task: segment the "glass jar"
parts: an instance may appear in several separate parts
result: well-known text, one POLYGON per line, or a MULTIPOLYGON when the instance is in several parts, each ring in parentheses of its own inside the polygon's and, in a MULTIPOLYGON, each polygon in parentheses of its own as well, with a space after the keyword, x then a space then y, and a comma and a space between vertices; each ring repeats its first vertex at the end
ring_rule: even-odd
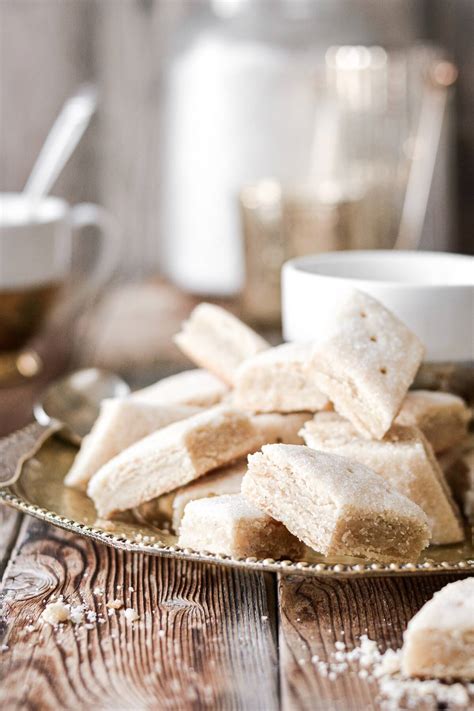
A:
POLYGON ((162 125, 160 229, 163 271, 181 288, 200 295, 232 296, 240 292, 244 279, 244 261, 237 196, 242 188, 267 176, 286 184, 302 182, 311 170, 310 153, 314 130, 316 68, 324 64, 324 53, 329 45, 354 42, 391 44, 408 43, 416 36, 417 18, 416 5, 398 0, 383 4, 372 0, 215 0, 209 3, 194 3, 188 18, 174 39, 164 78, 164 105, 162 125))

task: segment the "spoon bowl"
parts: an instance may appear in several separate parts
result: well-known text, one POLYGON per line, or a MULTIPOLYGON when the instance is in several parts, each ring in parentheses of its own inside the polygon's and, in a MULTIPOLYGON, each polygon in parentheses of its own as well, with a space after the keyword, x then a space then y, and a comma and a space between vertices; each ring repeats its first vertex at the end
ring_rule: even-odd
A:
POLYGON ((16 447, 9 447, 4 451, 0 440, 0 486, 12 485, 20 476, 23 464, 36 453, 48 437, 55 433, 78 446, 91 429, 99 413, 101 402, 107 398, 125 397, 130 391, 128 385, 116 374, 95 368, 90 368, 73 372, 51 384, 43 394, 42 398, 35 403, 33 410, 36 422, 16 433, 16 447))
POLYGON ((128 386, 120 377, 113 373, 95 368, 90 368, 73 372, 54 382, 44 393, 41 399, 34 406, 33 410, 36 421, 41 425, 46 426, 59 422, 62 426, 57 434, 79 446, 83 437, 87 435, 98 416, 101 402, 107 398, 123 397, 129 394, 130 390, 128 386))

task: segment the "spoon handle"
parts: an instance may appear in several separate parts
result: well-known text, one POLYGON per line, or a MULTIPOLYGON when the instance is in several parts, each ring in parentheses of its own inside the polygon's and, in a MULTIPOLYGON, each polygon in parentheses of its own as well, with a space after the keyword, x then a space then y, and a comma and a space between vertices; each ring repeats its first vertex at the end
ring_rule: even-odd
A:
POLYGON ((0 440, 0 486, 2 487, 14 484, 18 479, 21 473, 23 465, 29 458, 33 457, 43 444, 50 436, 61 428, 61 423, 53 421, 45 426, 35 422, 31 424, 7 438, 0 440))
POLYGON ((97 92, 95 86, 86 84, 80 87, 76 94, 69 98, 65 103, 50 131, 24 188, 24 193, 35 199, 39 199, 48 193, 79 142, 89 123, 97 107, 97 92))

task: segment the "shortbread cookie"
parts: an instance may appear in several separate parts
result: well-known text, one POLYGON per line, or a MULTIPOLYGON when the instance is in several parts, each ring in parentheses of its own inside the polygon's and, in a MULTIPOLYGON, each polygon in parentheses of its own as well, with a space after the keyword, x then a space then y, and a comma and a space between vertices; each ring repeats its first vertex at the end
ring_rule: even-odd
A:
POLYGON ((423 548, 428 545, 430 534, 426 515, 418 506, 389 486, 384 479, 368 468, 344 457, 316 451, 304 446, 275 444, 264 446, 260 452, 248 457, 249 467, 242 483, 242 494, 253 504, 269 515, 285 524, 290 531, 312 548, 326 555, 366 557, 375 561, 394 562, 415 561, 423 548))
POLYGON ((350 422, 333 413, 318 413, 313 420, 307 422, 301 433, 307 445, 317 450, 340 455, 365 465, 383 477, 388 483, 423 509, 429 521, 433 543, 444 544, 459 542, 465 538, 458 511, 444 476, 434 456, 431 446, 418 428, 394 425, 382 440, 368 440, 361 436, 350 422))
POLYGON ((445 476, 454 497, 470 524, 474 522, 474 435, 470 434, 461 444, 445 452, 437 458, 445 476))
POLYGON ((172 505, 172 528, 178 534, 186 505, 191 501, 206 498, 228 494, 239 494, 243 477, 247 470, 247 461, 245 457, 233 464, 222 467, 177 490, 175 493, 172 505))
POLYGON ((213 374, 201 369, 194 369, 185 371, 163 379, 152 385, 132 393, 131 398, 166 405, 186 405, 200 407, 210 407, 222 401, 228 395, 228 387, 213 374))
MULTIPOLYGON (((474 523, 474 450, 472 450, 463 457, 463 462, 466 468, 466 486, 463 497, 462 508, 466 517, 470 523, 474 523)), ((471 529, 471 536, 472 534, 472 527, 471 529)))
POLYGON ((199 412, 200 408, 181 405, 160 405, 127 398, 117 399, 104 400, 101 405, 100 413, 90 433, 84 438, 79 451, 64 481, 65 485, 85 490, 90 479, 99 469, 111 459, 134 443, 153 432, 177 421, 182 420, 199 412))
POLYGON ((311 417, 313 413, 305 412, 296 412, 287 414, 277 413, 270 413, 258 414, 251 416, 252 423, 260 430, 262 437, 262 445, 272 443, 297 444, 302 444, 303 440, 299 433, 303 426, 311 417))
POLYGON ((261 444, 261 433, 252 423, 248 416, 227 406, 219 405, 158 431, 141 440, 111 460, 95 474, 89 482, 88 493, 93 500, 100 518, 108 518, 117 512, 130 509, 187 483, 214 469, 257 449, 261 444))
POLYGON ((467 434, 467 428, 471 413, 462 398, 449 393, 421 390, 414 390, 407 393, 395 422, 402 425, 413 425, 420 428, 437 454, 461 443, 467 434))
POLYGON ((241 558, 253 557, 278 559, 300 557, 304 546, 285 527, 250 504, 239 494, 195 500, 187 504, 181 524, 178 543, 180 547, 241 558))
POLYGON ((304 344, 283 344, 260 353, 246 361, 236 370, 235 381, 234 402, 237 407, 256 412, 292 412, 304 410, 314 412, 328 406, 328 399, 315 384, 311 365, 312 347, 304 344))
POLYGON ((235 370, 244 360, 263 350, 269 348, 269 344, 255 332, 233 315, 221 307, 206 303, 201 303, 193 311, 188 321, 183 324, 181 332, 176 335, 174 340, 181 350, 196 364, 209 370, 229 384, 233 383, 235 370))
POLYGON ((448 584, 435 594, 410 621, 404 634, 404 643, 402 651, 402 671, 404 675, 415 677, 432 677, 444 679, 474 680, 474 576, 448 584))
POLYGON ((384 306, 364 293, 355 290, 335 318, 332 335, 314 351, 312 365, 315 370, 314 383, 333 403, 337 411, 352 422, 361 434, 369 438, 381 439, 390 427, 414 378, 422 359, 424 349, 418 338, 384 306))
MULTIPOLYGON (((240 487, 243 476, 247 469, 247 463, 246 458, 229 465, 221 467, 180 488, 175 491, 148 502, 134 509, 135 518, 163 525, 166 518, 172 519, 172 529, 178 532, 185 505, 191 500, 225 494, 234 494, 240 492, 240 487)), ((252 415, 251 421, 259 433, 256 449, 260 448, 263 444, 279 442, 288 443, 302 443, 303 441, 298 432, 309 417, 308 413, 295 413, 286 415, 275 413, 270 414, 252 415)))

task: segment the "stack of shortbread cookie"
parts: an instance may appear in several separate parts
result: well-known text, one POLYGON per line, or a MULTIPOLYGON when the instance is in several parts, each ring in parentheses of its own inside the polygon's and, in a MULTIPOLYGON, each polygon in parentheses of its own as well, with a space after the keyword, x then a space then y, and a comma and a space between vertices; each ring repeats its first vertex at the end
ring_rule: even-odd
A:
MULTIPOLYGON (((203 303, 196 307, 175 342, 199 368, 173 376, 123 399, 104 401, 98 420, 84 441, 64 483, 88 491, 101 518, 109 518, 132 509, 139 518, 167 511, 180 546, 238 557, 291 558, 304 555, 304 544, 325 555, 366 557, 374 561, 415 561, 430 541, 436 544, 459 543, 464 537, 461 517, 437 457, 447 473, 473 459, 465 444, 470 413, 463 400, 451 394, 409 390, 423 357, 423 347, 417 337, 387 309, 368 295, 354 290, 334 320, 332 332, 322 344, 286 344, 274 347, 221 307, 203 303)), ((461 493, 464 508, 472 493, 472 465, 461 493)))

